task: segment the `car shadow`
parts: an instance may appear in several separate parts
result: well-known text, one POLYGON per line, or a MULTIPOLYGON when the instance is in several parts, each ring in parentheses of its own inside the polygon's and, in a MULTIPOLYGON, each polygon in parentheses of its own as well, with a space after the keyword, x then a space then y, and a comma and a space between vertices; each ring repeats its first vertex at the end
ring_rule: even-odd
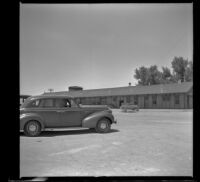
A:
POLYGON ((128 110, 126 111, 122 111, 120 112, 127 113, 137 113, 139 111, 135 110, 128 110))
MULTIPOLYGON (((98 133, 94 130, 96 129, 82 129, 80 130, 61 130, 57 131, 59 130, 55 131, 56 130, 49 131, 45 131, 41 132, 41 134, 37 137, 52 137, 56 136, 71 135, 75 135, 90 134, 102 134, 102 133, 98 133)), ((115 129, 111 129, 110 132, 107 133, 103 133, 104 134, 108 134, 116 132, 119 132, 119 130, 115 129)), ((20 133, 20 136, 25 136, 24 133, 20 133)))

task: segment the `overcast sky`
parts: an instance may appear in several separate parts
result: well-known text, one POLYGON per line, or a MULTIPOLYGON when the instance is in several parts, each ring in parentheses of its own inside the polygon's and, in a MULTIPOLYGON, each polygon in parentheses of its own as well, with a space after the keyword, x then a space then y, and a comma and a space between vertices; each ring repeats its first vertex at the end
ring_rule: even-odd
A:
POLYGON ((52 87, 55 91, 61 91, 68 90, 68 86, 81 86, 85 89, 105 88, 127 86, 130 81, 135 86, 136 81, 133 77, 135 68, 157 64, 160 71, 162 66, 167 66, 171 68, 171 62, 174 56, 181 56, 192 61, 193 47, 193 13, 192 4, 20 4, 20 94, 28 94, 33 95, 40 94, 52 87))

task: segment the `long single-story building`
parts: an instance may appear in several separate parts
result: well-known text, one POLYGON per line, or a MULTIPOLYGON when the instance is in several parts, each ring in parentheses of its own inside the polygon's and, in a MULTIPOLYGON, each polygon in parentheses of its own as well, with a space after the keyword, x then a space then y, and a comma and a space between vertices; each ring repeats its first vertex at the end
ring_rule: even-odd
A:
POLYGON ((193 108, 193 82, 181 82, 183 83, 162 84, 158 85, 140 86, 130 86, 113 88, 93 89, 88 90, 84 90, 80 87, 74 87, 75 88, 73 91, 73 87, 70 87, 69 91, 65 91, 49 93, 45 93, 43 94, 69 95, 73 96, 77 101, 77 102, 81 104, 91 105, 97 104, 108 105, 115 108, 119 108, 122 103, 133 103, 137 105, 141 108, 172 109, 189 109, 193 108))

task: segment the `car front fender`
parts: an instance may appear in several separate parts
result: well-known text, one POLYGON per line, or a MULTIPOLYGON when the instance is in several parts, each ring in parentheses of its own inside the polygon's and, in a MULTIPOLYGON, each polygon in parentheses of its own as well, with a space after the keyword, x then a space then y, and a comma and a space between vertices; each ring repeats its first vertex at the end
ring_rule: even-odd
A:
POLYGON ((82 120, 82 127, 91 128, 95 128, 97 124, 98 121, 103 118, 106 118, 110 120, 111 124, 114 122, 114 118, 112 114, 106 111, 102 111, 100 112, 96 112, 88 116, 82 120))
POLYGON ((26 123, 31 120, 35 120, 39 122, 41 124, 42 130, 44 129, 44 125, 43 118, 37 114, 33 113, 23 113, 25 114, 21 114, 20 117, 20 130, 23 130, 26 123))

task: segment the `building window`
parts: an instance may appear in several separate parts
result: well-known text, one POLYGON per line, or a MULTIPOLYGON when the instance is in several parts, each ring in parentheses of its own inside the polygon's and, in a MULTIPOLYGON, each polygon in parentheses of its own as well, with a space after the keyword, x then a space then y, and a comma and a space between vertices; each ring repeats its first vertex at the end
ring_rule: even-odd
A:
POLYGON ((101 97, 101 101, 100 101, 102 105, 105 105, 106 103, 106 97, 101 97))
POLYGON ((97 100, 94 96, 93 101, 94 105, 97 104, 97 100))
POLYGON ((97 96, 96 101, 97 105, 100 105, 100 98, 98 97, 97 96))
POLYGON ((126 96, 126 102, 129 103, 130 103, 130 96, 126 96))
POLYGON ((115 102, 117 101, 117 97, 115 95, 113 98, 114 103, 115 102))
POLYGON ((78 105, 79 104, 81 103, 81 99, 79 98, 78 97, 76 101, 78 105))
POLYGON ((166 94, 166 101, 170 101, 170 94, 166 94))
POLYGON ((105 100, 105 104, 107 104, 107 98, 109 97, 105 97, 104 100, 105 100))
POLYGON ((179 96, 180 95, 175 95, 175 104, 179 104, 180 101, 179 96))
POLYGON ((97 100, 94 96, 93 100, 93 104, 97 104, 97 100))
POLYGON ((134 96, 134 104, 137 105, 138 105, 138 96, 134 96))
POLYGON ((166 95, 164 95, 166 94, 162 95, 162 100, 165 101, 166 101, 166 95))
POLYGON ((78 104, 82 104, 84 99, 82 98, 80 98, 80 103, 78 104))
POLYGON ((166 94, 162 95, 162 100, 165 101, 170 101, 170 94, 166 94))
POLYGON ((85 103, 85 98, 80 98, 80 104, 85 104, 86 102, 85 103))
POLYGON ((155 105, 157 104, 157 96, 156 95, 152 95, 152 104, 155 105))

